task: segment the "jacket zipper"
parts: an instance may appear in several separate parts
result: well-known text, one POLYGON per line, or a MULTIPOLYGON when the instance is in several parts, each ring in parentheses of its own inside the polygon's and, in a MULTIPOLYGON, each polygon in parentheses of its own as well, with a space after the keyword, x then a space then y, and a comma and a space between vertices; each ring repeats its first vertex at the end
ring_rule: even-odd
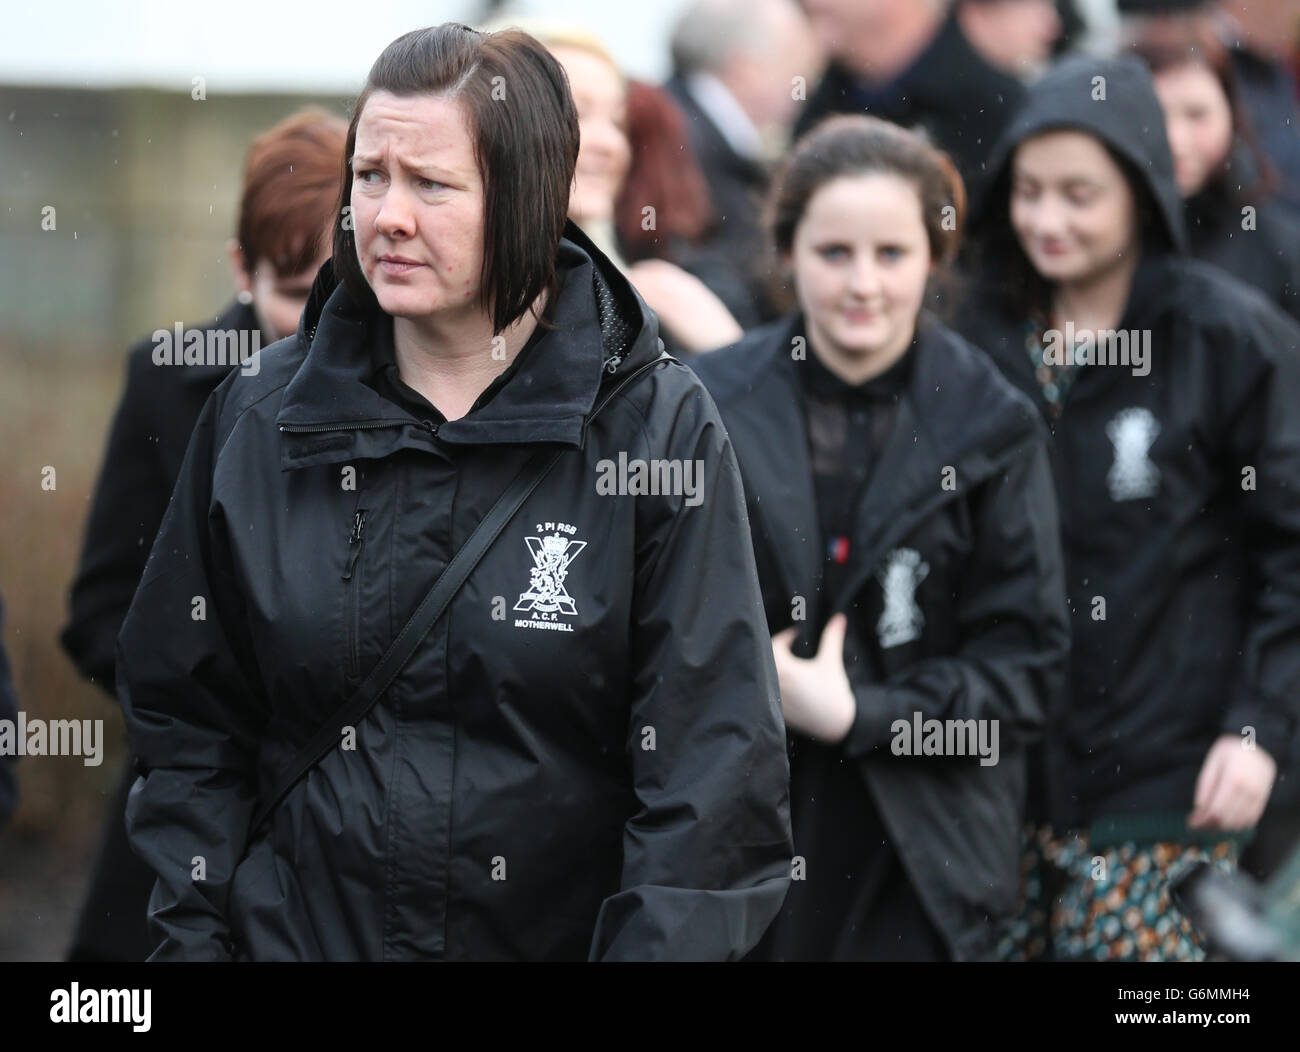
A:
POLYGON ((356 423, 349 423, 315 426, 289 425, 279 425, 279 431, 283 432, 300 433, 386 428, 409 422, 396 420, 386 422, 356 423))
MULTIPOLYGON (((313 426, 295 425, 279 425, 279 431, 283 433, 312 433, 332 431, 343 431, 388 428, 408 424, 408 420, 392 420, 387 421, 360 423, 344 423, 313 426)), ((438 435, 440 424, 428 419, 419 420, 419 426, 435 437, 438 435)))
POLYGON ((348 540, 350 553, 342 579, 348 583, 346 611, 348 675, 355 678, 359 673, 360 589, 360 575, 356 572, 364 542, 364 528, 367 509, 358 509, 355 513, 348 540))

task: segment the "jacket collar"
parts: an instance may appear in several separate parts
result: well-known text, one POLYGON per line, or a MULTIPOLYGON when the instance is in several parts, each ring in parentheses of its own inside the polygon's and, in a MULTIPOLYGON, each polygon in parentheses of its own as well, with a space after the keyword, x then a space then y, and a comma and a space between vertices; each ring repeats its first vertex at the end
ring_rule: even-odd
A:
MULTIPOLYGON (((199 325, 185 325, 178 323, 177 329, 181 332, 200 330, 210 333, 215 331, 237 334, 239 348, 254 352, 270 344, 261 332, 256 314, 252 306, 232 299, 219 314, 199 325)), ((221 382, 237 366, 205 363, 190 364, 177 371, 176 376, 181 383, 211 389, 221 382)), ((179 359, 181 347, 178 339, 177 354, 179 359)))
MULTIPOLYGON (((852 594, 875 568, 881 554, 940 506, 979 485, 1001 469, 1010 455, 1033 436, 1032 413, 1011 395, 988 363, 979 362, 979 353, 924 313, 920 321, 907 385, 898 404, 895 422, 855 516, 851 560, 855 568, 845 594, 852 594), (953 467, 954 487, 944 487, 944 468, 953 467)), ((776 330, 778 335, 755 350, 753 381, 727 418, 729 431, 745 430, 737 444, 753 457, 746 474, 763 534, 772 539, 767 552, 777 568, 785 595, 810 595, 820 582, 822 555, 797 372, 801 365, 789 352, 793 339, 803 333, 803 318, 797 315, 776 330)))
POLYGON ((929 44, 907 69, 893 82, 904 97, 911 96, 923 108, 940 105, 963 111, 970 101, 969 84, 1002 84, 1012 91, 1017 85, 1016 79, 990 65, 971 45, 961 28, 954 8, 947 16, 929 44), (935 69, 945 71, 942 76, 934 76, 935 69))
POLYGON ((516 371, 488 402, 467 417, 441 424, 435 441, 426 424, 377 392, 370 383, 376 365, 370 348, 380 324, 387 322, 380 311, 359 307, 326 263, 318 274, 300 324, 298 342, 307 346, 306 356, 286 389, 275 423, 286 436, 281 466, 291 468, 358 457, 381 457, 402 447, 437 449, 440 443, 464 446, 548 442, 581 447, 585 424, 604 378, 659 353, 657 322, 630 284, 576 226, 568 222, 558 252, 559 291, 550 315, 554 330, 545 333, 530 353, 526 368, 516 371))
POLYGON ((744 471, 751 512, 780 582, 781 595, 813 595, 821 573, 821 546, 815 493, 797 370, 790 353, 794 340, 804 334, 802 317, 798 315, 772 326, 772 336, 752 350, 752 372, 744 394, 729 405, 723 417, 744 471))
POLYGON ((822 82, 828 98, 847 99, 854 105, 838 108, 855 111, 864 105, 882 116, 923 113, 933 109, 960 112, 970 103, 970 84, 1001 84, 1010 93, 1020 84, 1015 78, 996 69, 983 59, 966 38, 954 13, 950 13, 940 25, 936 33, 907 67, 887 81, 872 82, 855 75, 842 61, 831 59, 822 82), (944 70, 944 75, 935 77, 934 70, 944 70))
POLYGON ((665 85, 683 111, 694 134, 693 138, 698 160, 707 168, 709 162, 716 163, 742 182, 757 187, 765 187, 767 180, 767 168, 761 158, 745 154, 737 150, 711 113, 701 102, 690 79, 676 73, 665 85))
MULTIPOLYGON (((1007 301, 1005 290, 986 284, 975 289, 967 318, 963 318, 963 331, 970 332, 999 364, 1006 375, 1036 400, 1041 400, 1041 390, 1033 376, 1033 365, 1024 345, 1029 317, 1019 316, 1007 301)), ((1167 291, 1177 279, 1174 271, 1180 257, 1159 249, 1143 252, 1134 271, 1126 301, 1117 329, 1156 328, 1173 304, 1167 291)), ((1119 370, 1084 367, 1075 385, 1087 378, 1089 386, 1108 382, 1107 377, 1118 376, 1119 370)))
POLYGON ((257 331, 259 335, 259 344, 268 345, 271 341, 264 340, 260 331, 260 325, 255 311, 251 304, 245 304, 236 299, 231 301, 217 317, 213 324, 217 329, 257 331))

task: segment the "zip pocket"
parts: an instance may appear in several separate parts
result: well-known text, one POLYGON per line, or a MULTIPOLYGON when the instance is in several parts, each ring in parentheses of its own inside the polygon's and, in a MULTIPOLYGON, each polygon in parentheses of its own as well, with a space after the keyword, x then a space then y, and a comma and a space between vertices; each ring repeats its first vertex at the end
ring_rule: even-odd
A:
POLYGON ((364 531, 367 509, 358 509, 355 513, 348 539, 349 548, 346 567, 341 579, 348 583, 346 597, 345 622, 346 626, 347 672, 350 678, 356 678, 359 674, 360 592, 360 576, 359 563, 364 543, 364 531))

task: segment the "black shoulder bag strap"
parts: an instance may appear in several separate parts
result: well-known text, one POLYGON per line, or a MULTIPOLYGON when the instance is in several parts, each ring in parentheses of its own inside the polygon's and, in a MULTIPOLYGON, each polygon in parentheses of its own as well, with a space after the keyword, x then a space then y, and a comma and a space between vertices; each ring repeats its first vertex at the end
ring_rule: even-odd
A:
MULTIPOLYGON (((249 829, 249 839, 302 776, 339 744, 345 728, 358 726, 395 679, 497 537, 567 449, 541 449, 529 459, 449 563, 392 643, 346 704, 337 710, 297 753, 276 784, 259 805, 249 829)), ((641 375, 672 357, 664 352, 659 357, 639 367, 619 383, 599 402, 588 418, 588 424, 613 399, 641 375)))

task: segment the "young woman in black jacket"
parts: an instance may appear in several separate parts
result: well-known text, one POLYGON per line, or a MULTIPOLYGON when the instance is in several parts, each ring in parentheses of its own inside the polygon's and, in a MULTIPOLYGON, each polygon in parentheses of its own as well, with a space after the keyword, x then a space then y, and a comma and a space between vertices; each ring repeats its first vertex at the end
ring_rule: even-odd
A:
POLYGON ((989 957, 1016 903, 1018 838, 1026 788, 1025 746, 1038 734, 1063 673, 1067 640, 1059 539, 1044 431, 1027 400, 1002 379, 986 357, 921 309, 928 281, 956 251, 964 204, 963 186, 949 160, 914 135, 873 117, 831 117, 799 142, 777 176, 769 203, 770 231, 793 281, 799 307, 785 318, 692 363, 714 397, 738 453, 789 736, 796 877, 780 914, 753 956, 760 959, 975 959, 989 957))
POLYGON ((995 153, 990 190, 972 224, 984 254, 976 257, 981 286, 969 293, 964 330, 1037 405, 1050 426, 1066 558, 1072 637, 1068 702, 1049 726, 1040 817, 1051 824, 1045 867, 1035 869, 1017 955, 1045 951, 1049 910, 1054 954, 1092 959, 1189 959, 1203 955, 1188 924, 1171 906, 1164 881, 1178 860, 1211 857, 1228 867, 1268 801, 1278 762, 1291 748, 1295 701, 1300 685, 1300 329, 1259 292, 1186 255, 1181 204, 1160 108, 1148 71, 1132 57, 1066 61, 1038 82, 995 153), (1043 881, 1062 881, 1054 897, 1043 881))

